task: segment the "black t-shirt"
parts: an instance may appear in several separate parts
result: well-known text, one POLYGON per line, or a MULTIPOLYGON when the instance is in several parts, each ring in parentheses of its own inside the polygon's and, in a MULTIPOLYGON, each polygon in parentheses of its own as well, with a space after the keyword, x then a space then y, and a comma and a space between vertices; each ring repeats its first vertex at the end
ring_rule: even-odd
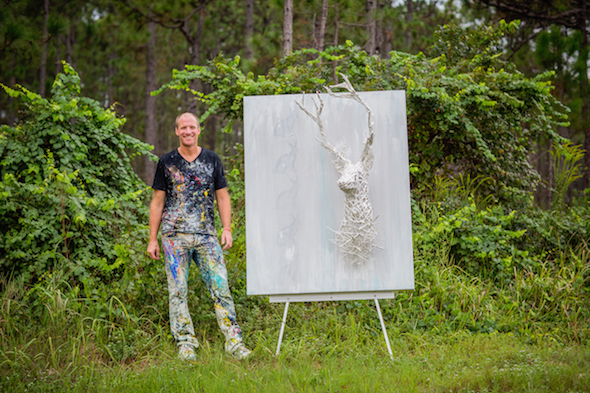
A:
POLYGON ((188 233, 194 233, 216 235, 214 216, 214 195, 216 190, 227 187, 227 183, 223 171, 221 160, 215 152, 202 148, 200 155, 190 163, 179 154, 177 149, 161 157, 158 163, 152 188, 166 192, 165 206, 163 212, 161 228, 163 234, 188 233))

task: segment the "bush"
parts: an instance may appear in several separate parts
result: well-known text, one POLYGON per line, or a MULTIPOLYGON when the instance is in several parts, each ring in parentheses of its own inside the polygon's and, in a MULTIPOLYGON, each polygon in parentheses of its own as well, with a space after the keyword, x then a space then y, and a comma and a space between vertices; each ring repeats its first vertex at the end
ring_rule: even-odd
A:
POLYGON ((437 205, 432 205, 427 208, 425 203, 420 207, 414 202, 413 216, 415 227, 414 236, 416 247, 426 252, 439 247, 443 243, 448 244, 451 256, 457 265, 473 276, 485 279, 491 279, 499 283, 510 283, 514 280, 515 269, 522 270, 528 268, 536 268, 543 256, 521 248, 519 240, 526 234, 526 229, 513 230, 516 211, 512 211, 506 214, 500 205, 478 210, 474 202, 445 214, 437 205), (428 208, 428 212, 423 211, 428 208))
POLYGON ((91 284, 95 278, 109 282, 123 274, 124 267, 137 251, 136 239, 146 235, 147 210, 145 203, 148 189, 131 168, 130 159, 136 154, 147 154, 150 149, 148 145, 121 132, 120 128, 124 120, 117 117, 112 110, 102 108, 97 101, 80 96, 80 80, 76 72, 65 62, 64 73, 58 75, 53 85, 51 98, 46 99, 22 87, 16 90, 3 86, 4 90, 23 104, 19 123, 16 127, 0 126, 0 274, 24 278, 24 283, 33 283, 56 268, 63 268, 71 277, 73 286, 80 283, 91 284))

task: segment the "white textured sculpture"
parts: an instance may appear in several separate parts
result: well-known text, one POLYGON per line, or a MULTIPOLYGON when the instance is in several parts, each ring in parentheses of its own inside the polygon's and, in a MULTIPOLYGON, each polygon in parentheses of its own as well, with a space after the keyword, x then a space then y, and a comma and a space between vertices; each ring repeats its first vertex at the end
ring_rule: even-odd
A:
POLYGON ((341 251, 344 260, 354 265, 362 265, 370 260, 375 246, 374 241, 377 235, 374 228, 373 209, 369 199, 369 190, 368 183, 369 171, 373 164, 373 153, 372 148, 374 123, 373 114, 371 110, 354 89, 347 77, 341 74, 345 82, 325 88, 330 96, 341 98, 352 98, 364 106, 368 113, 368 130, 365 134, 364 146, 359 161, 355 163, 346 158, 346 144, 340 152, 328 142, 321 117, 324 104, 320 94, 317 94, 318 102, 312 98, 316 109, 316 115, 311 114, 303 105, 303 98, 301 103, 296 102, 299 107, 318 124, 321 138, 317 138, 320 144, 335 156, 334 164, 340 174, 340 178, 337 182, 339 188, 344 192, 345 198, 344 217, 334 241, 341 251), (334 88, 346 88, 349 93, 333 93, 334 88))

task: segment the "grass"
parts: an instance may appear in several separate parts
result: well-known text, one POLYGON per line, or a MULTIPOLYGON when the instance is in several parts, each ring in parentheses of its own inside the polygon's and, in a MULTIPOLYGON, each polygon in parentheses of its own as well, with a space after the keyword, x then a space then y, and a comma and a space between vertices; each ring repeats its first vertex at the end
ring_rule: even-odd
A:
POLYGON ((253 358, 245 361, 235 360, 225 355, 220 340, 203 341, 196 362, 182 362, 175 359, 175 348, 170 344, 129 364, 110 365, 89 363, 77 369, 74 377, 53 373, 49 370, 35 377, 19 375, 6 376, 0 385, 13 391, 42 392, 54 391, 75 392, 220 392, 224 391, 247 392, 547 392, 590 392, 590 349, 583 346, 545 342, 534 345, 525 344, 511 334, 475 334, 460 332, 443 337, 425 333, 407 334, 392 338, 395 358, 391 361, 381 337, 368 337, 366 332, 338 344, 320 345, 321 337, 298 336, 298 332, 291 327, 279 357, 272 355, 277 337, 258 337, 253 358))

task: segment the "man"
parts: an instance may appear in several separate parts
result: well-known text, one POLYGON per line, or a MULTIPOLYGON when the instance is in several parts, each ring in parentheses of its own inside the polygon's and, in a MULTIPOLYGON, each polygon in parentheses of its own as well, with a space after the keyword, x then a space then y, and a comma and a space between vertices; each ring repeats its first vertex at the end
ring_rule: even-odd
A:
POLYGON ((159 259, 158 229, 162 229, 162 241, 168 285, 170 322, 172 333, 179 346, 179 358, 186 360, 194 360, 198 345, 187 303, 187 285, 190 263, 194 262, 200 270, 201 276, 213 300, 218 324, 226 340, 225 351, 240 359, 247 357, 251 352, 242 344, 241 330, 236 320, 234 303, 230 293, 223 253, 217 237, 214 218, 214 196, 217 201, 219 213, 223 227, 221 242, 224 251, 232 247, 230 200, 220 158, 216 153, 198 146, 198 137, 201 131, 197 117, 191 113, 183 113, 177 117, 175 132, 181 144, 178 148, 160 158, 153 183, 154 196, 150 206, 150 237, 147 252, 152 259, 159 259))

